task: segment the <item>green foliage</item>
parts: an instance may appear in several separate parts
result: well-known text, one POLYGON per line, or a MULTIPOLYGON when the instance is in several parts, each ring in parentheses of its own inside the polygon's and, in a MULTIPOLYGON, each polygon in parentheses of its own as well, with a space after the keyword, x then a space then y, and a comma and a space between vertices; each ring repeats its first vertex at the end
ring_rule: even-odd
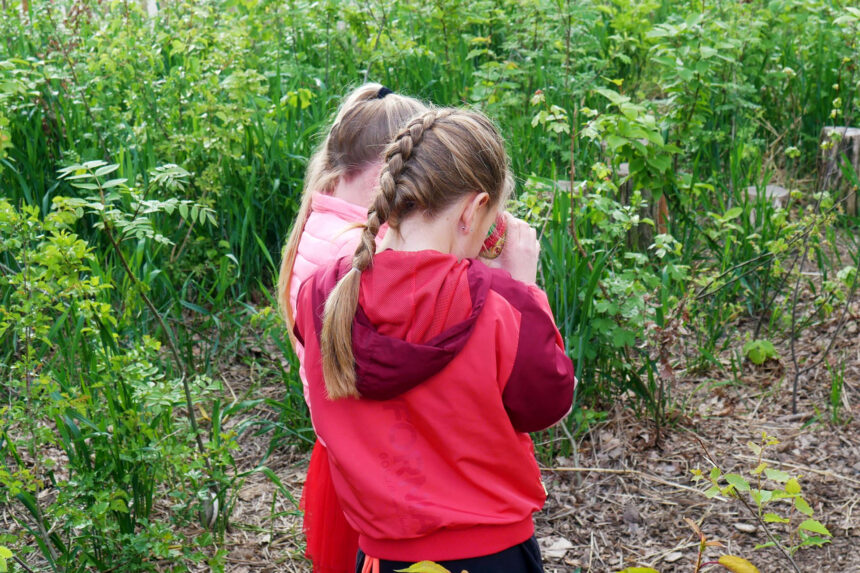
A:
MULTIPOLYGON (((845 221, 830 193, 810 194, 800 184, 816 167, 822 125, 852 121, 860 103, 857 41, 860 15, 850 2, 814 0, 724 3, 522 0, 367 2, 295 2, 216 0, 164 4, 152 19, 136 4, 49 2, 31 0, 26 18, 11 8, 0 20, 0 365, 3 409, 0 421, 0 479, 6 496, 26 508, 35 545, 50 563, 69 570, 149 567, 149 558, 200 561, 208 557, 187 545, 215 543, 215 535, 191 541, 179 535, 180 526, 217 505, 215 529, 222 531, 239 481, 231 456, 242 431, 268 433, 278 443, 309 444, 312 434, 294 358, 271 296, 280 250, 298 208, 306 163, 344 92, 366 79, 445 105, 472 105, 492 115, 504 133, 519 184, 510 208, 541 230, 541 279, 578 372, 577 408, 564 431, 583 432, 615 399, 627 402, 662 425, 672 407, 671 385, 677 368, 722 366, 721 353, 745 341, 733 326, 743 317, 757 323, 742 353, 753 361, 776 356, 768 342, 786 334, 790 283, 799 276, 814 295, 814 308, 797 322, 800 329, 837 310, 852 293, 858 261, 847 266, 833 250, 835 227, 845 221), (278 416, 250 421, 233 432, 220 430, 224 421, 257 400, 222 400, 217 367, 239 353, 248 328, 288 359, 255 359, 254 366, 283 386, 283 398, 265 402, 278 416), (792 191, 788 205, 773 206, 762 190, 777 179, 792 191), (822 281, 798 275, 796 263, 806 243, 822 281), (153 521, 156 491, 166 492, 175 521, 153 521), (61 480, 45 445, 64 451, 72 475, 61 480), (48 489, 60 500, 43 507, 37 494, 48 489), (673 352, 689 339, 690 353, 673 352)), ((542 456, 565 454, 570 441, 552 436, 542 456)), ((841 385, 833 374, 830 409, 837 420, 841 385)), ((223 551, 211 549, 212 567, 224 559, 223 551)))
POLYGON ((838 366, 827 365, 828 370, 831 378, 829 399, 830 413, 830 421, 834 424, 840 424, 847 423, 852 418, 844 418, 841 412, 843 404, 843 393, 845 370, 845 363, 844 361, 838 366))
POLYGON ((780 444, 777 439, 763 432, 759 443, 749 442, 748 446, 757 458, 756 465, 749 472, 748 476, 735 473, 724 473, 715 465, 706 477, 700 469, 693 470, 694 481, 711 483, 704 495, 711 498, 720 495, 732 498, 748 497, 762 526, 767 528, 769 524, 779 524, 789 535, 785 538, 776 533, 772 533, 770 541, 756 546, 761 548, 784 544, 790 555, 804 547, 819 546, 829 542, 830 532, 820 521, 813 519, 814 511, 803 496, 800 476, 794 476, 784 471, 771 467, 764 459, 767 448, 780 444), (777 509, 789 505, 788 511, 777 509))
POLYGON ((779 355, 774 346, 769 340, 751 340, 743 345, 743 355, 755 365, 761 365, 770 360, 779 358, 779 355))
POLYGON ((13 557, 13 553, 7 548, 3 546, 0 546, 0 573, 4 573, 8 571, 8 566, 7 561, 13 557))

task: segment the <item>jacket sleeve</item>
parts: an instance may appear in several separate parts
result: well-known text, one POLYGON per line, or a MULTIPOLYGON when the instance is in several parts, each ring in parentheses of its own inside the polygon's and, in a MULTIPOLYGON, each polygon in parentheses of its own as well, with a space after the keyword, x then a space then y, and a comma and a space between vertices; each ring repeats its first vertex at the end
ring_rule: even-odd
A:
POLYGON ((563 340, 554 322, 546 294, 536 286, 527 286, 511 278, 501 281, 494 281, 493 289, 498 291, 520 312, 521 317, 516 354, 513 367, 502 394, 503 402, 514 428, 522 432, 532 432, 545 429, 556 423, 569 412, 572 405, 574 387, 576 383, 573 364, 565 352, 563 340))

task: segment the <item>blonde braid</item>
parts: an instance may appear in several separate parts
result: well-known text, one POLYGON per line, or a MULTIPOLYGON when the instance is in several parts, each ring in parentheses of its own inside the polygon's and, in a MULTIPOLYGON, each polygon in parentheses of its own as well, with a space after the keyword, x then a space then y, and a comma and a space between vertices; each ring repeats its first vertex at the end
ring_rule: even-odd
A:
POLYGON ((451 109, 429 110, 410 121, 387 147, 379 182, 379 192, 368 211, 368 218, 352 260, 352 269, 342 277, 326 301, 320 343, 326 389, 330 400, 359 396, 356 386, 355 359, 352 346, 352 326, 358 304, 361 272, 371 267, 376 250, 376 237, 382 224, 386 223, 396 232, 402 219, 419 210, 431 215, 466 193, 474 191, 486 191, 494 204, 503 197, 510 177, 503 142, 491 122, 483 116, 474 112, 451 109), (438 129, 441 133, 427 138, 438 129))
POLYGON ((352 268, 338 283, 326 301, 321 338, 321 353, 327 392, 330 399, 357 397, 354 357, 352 346, 352 324, 358 304, 360 281, 360 273, 370 267, 376 251, 376 237, 381 226, 394 215, 395 224, 405 213, 397 212, 406 206, 398 197, 398 181, 406 166, 416 145, 420 144, 425 131, 432 127, 437 114, 431 111, 420 117, 412 120, 396 137, 385 153, 385 161, 380 176, 380 190, 368 212, 368 218, 352 260, 352 268))

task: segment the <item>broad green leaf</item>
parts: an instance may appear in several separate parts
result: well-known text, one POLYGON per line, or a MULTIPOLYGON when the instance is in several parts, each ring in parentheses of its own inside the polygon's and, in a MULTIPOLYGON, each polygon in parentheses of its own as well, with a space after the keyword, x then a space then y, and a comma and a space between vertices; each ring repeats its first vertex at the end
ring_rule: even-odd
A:
POLYGON ((754 565, 744 558, 732 555, 723 555, 718 559, 719 564, 734 573, 759 573, 759 570, 754 565))
POLYGON ((628 143, 629 139, 615 135, 609 135, 605 137, 605 141, 608 147, 611 151, 615 151, 621 147, 628 143))
POLYGON ((721 472, 719 468, 715 467, 713 467, 710 472, 710 479, 714 481, 720 478, 721 472))
POLYGON ((723 216, 723 220, 729 220, 734 219, 740 216, 743 212, 743 208, 739 207, 733 207, 727 211, 723 216))
POLYGON ((815 535, 811 535, 803 538, 801 545, 806 546, 820 546, 831 542, 830 540, 815 535))
POLYGON ((813 510, 803 497, 798 496, 794 501, 796 509, 810 518, 813 514, 813 510))
POLYGON ((115 179, 111 179, 107 181, 102 184, 102 188, 107 189, 119 186, 126 183, 127 179, 125 178, 119 178, 115 179))
POLYGON ((648 158, 647 163, 656 169, 661 173, 665 173, 671 166, 671 158, 667 155, 661 155, 648 158))
POLYGON ((11 559, 13 556, 12 552, 7 548, 2 546, 0 546, 0 558, 9 559, 11 559))
POLYGON ((793 477, 788 479, 786 483, 785 488, 786 493, 793 495, 799 494, 801 491, 801 487, 798 480, 793 477))
POLYGON ((750 472, 754 475, 758 475, 762 473, 768 466, 768 464, 764 462, 762 462, 754 469, 750 472))
POLYGON ((711 486, 709 489, 704 492, 704 495, 708 498, 712 498, 714 497, 721 492, 721 489, 717 486, 711 486))
POLYGON ((99 186, 95 184, 91 183, 72 183, 71 185, 76 188, 93 191, 99 189, 99 186))
POLYGON ((421 561, 416 563, 415 563, 404 569, 394 570, 400 573, 451 573, 450 571, 437 563, 430 561, 421 561))
POLYGON ((738 474, 729 473, 724 476, 727 482, 733 486, 739 491, 746 492, 750 490, 749 484, 743 477, 738 474))
POLYGON ((763 520, 768 523, 788 523, 790 520, 773 513, 765 513, 763 516, 763 520))
POLYGON ((105 165, 95 170, 94 175, 100 177, 111 173, 115 171, 119 168, 119 164, 108 164, 110 165, 105 165))
POLYGON ((770 501, 773 497, 773 492, 769 490, 762 490, 754 489, 750 491, 751 498, 755 501, 757 505, 761 506, 770 501))
POLYGON ((119 498, 115 498, 110 503, 110 509, 122 513, 130 513, 125 500, 119 498))
POLYGON ((594 88, 596 92, 608 99, 614 104, 619 105, 629 101, 629 97, 623 96, 617 92, 603 88, 594 88))
POLYGON ((781 483, 785 483, 789 480, 790 476, 787 472, 771 468, 767 468, 765 471, 765 474, 768 479, 781 483))
POLYGON ((801 523, 798 527, 798 529, 802 529, 830 537, 833 536, 826 527, 818 521, 813 519, 807 519, 801 523))

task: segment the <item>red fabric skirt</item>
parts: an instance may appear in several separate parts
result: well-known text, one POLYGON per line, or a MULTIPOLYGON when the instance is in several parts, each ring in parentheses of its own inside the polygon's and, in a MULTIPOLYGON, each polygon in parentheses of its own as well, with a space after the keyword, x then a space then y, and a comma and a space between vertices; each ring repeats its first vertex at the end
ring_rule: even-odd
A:
POLYGON ((314 573, 351 573, 355 571, 358 546, 358 535, 347 522, 333 486, 327 449, 317 440, 313 449, 299 508, 304 511, 303 531, 306 537, 306 557, 312 561, 314 573))

